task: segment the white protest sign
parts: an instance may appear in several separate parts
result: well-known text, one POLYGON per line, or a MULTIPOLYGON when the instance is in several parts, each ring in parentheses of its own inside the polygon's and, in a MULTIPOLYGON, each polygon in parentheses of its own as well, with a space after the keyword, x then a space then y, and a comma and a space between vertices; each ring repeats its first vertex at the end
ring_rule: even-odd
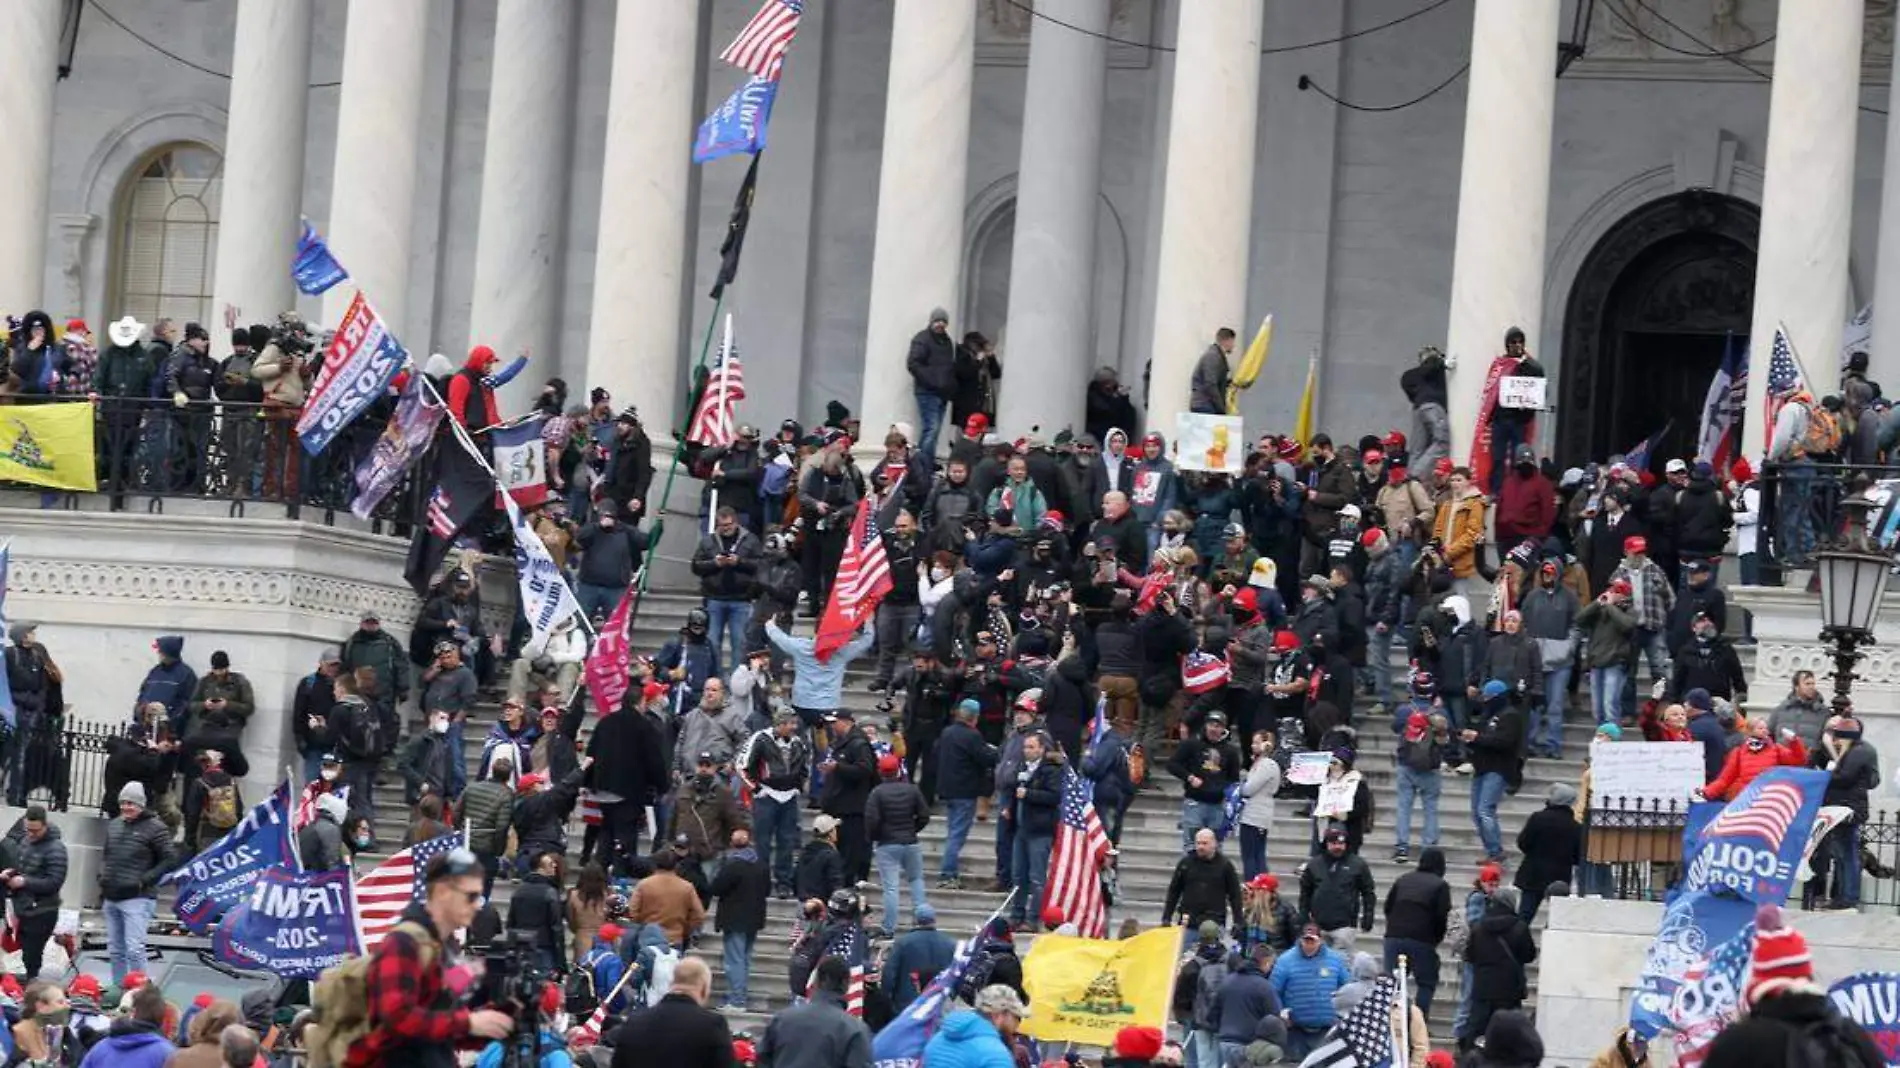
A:
POLYGON ((1547 379, 1540 377, 1518 376, 1505 376, 1499 379, 1498 406, 1503 408, 1542 410, 1545 406, 1547 379))
POLYGON ((1361 779, 1360 773, 1350 772, 1337 779, 1322 783, 1313 811, 1315 817, 1344 820, 1350 816, 1361 779))
POLYGON ((1174 466, 1181 471, 1198 471, 1240 474, 1244 469, 1244 462, 1248 447, 1244 436, 1243 419, 1237 416, 1185 413, 1179 413, 1177 417, 1174 466))
POLYGON ((1317 785, 1325 781, 1327 770, 1332 758, 1331 752, 1300 752, 1292 755, 1286 777, 1287 782, 1297 785, 1317 785))
POLYGON ((1706 782, 1702 745, 1696 742, 1620 742, 1593 746, 1590 757, 1591 805, 1606 806, 1611 798, 1619 803, 1688 803, 1690 793, 1706 782))

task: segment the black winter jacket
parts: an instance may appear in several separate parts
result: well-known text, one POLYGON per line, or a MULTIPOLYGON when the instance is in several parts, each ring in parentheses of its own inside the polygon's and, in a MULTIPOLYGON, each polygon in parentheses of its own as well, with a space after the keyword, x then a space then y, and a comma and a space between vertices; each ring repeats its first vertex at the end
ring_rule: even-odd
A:
POLYGON ((560 889, 549 877, 532 871, 516 886, 510 902, 507 923, 509 931, 527 932, 537 947, 552 950, 556 969, 563 968, 572 957, 567 953, 563 901, 560 889))
POLYGON ((6 865, 15 869, 25 880, 24 885, 10 894, 15 914, 24 919, 58 912, 61 902, 60 894, 68 872, 67 851, 58 826, 49 824, 44 835, 37 842, 26 838, 25 822, 23 817, 7 833, 5 845, 6 865))
POLYGON ((1212 921, 1223 928, 1242 922, 1244 915, 1240 878, 1231 860, 1218 852, 1211 858, 1202 858, 1198 852, 1191 852, 1178 861, 1166 892, 1162 922, 1167 925, 1179 914, 1191 930, 1203 922, 1212 921))
POLYGON ((1529 928, 1508 905, 1494 897, 1486 901, 1484 915, 1472 926, 1465 961, 1473 970, 1473 996, 1476 1000, 1497 1003, 1521 1002, 1527 995, 1526 966, 1537 958, 1537 949, 1529 928))
POLYGON ((1882 1068, 1888 1061, 1859 1025, 1844 1018, 1824 995, 1786 992, 1761 998, 1744 1017, 1726 1026, 1709 1046, 1704 1068, 1798 1068, 1809 1063, 1824 1063, 1843 1068, 1882 1068), (1796 1039, 1806 1035, 1830 1061, 1802 1061, 1793 1056, 1796 1039))
POLYGON ((1570 805, 1548 804, 1527 819, 1517 838, 1517 848, 1525 856, 1514 877, 1514 885, 1523 890, 1542 892, 1553 882, 1571 882, 1575 868, 1582 860, 1582 829, 1570 805))
POLYGON ((108 827, 101 861, 100 882, 102 896, 109 901, 122 901, 140 897, 155 897, 156 880, 172 868, 173 860, 170 830, 148 809, 132 820, 112 819, 108 827))
POLYGON ((668 792, 670 781, 664 735, 651 718, 630 707, 602 717, 595 723, 586 754, 596 759, 588 771, 593 790, 610 792, 637 804, 654 803, 668 792))
POLYGON ((1185 797, 1199 802, 1216 804, 1224 802, 1227 787, 1240 780, 1240 760, 1238 750, 1229 742, 1211 743, 1204 737, 1196 737, 1180 743, 1167 769, 1183 782, 1185 797), (1199 787, 1187 783, 1191 776, 1200 778, 1199 787))
POLYGON ((1063 766, 1046 755, 1029 774, 1026 780, 1019 779, 1020 787, 1025 792, 1021 798, 1016 798, 1012 786, 1008 796, 1017 834, 1026 834, 1032 837, 1048 837, 1054 834, 1062 790, 1063 766))
POLYGON ((538 852, 550 850, 564 852, 566 839, 565 824, 577 801, 582 775, 578 769, 546 791, 533 794, 516 804, 514 819, 519 851, 531 858, 538 852))
POLYGON ((993 776, 1000 755, 997 749, 986 741, 975 727, 959 722, 952 722, 937 741, 935 757, 938 761, 937 784, 939 796, 945 800, 968 800, 990 795, 994 792, 993 776))
POLYGON ((1322 852, 1309 858, 1301 878, 1300 910, 1303 922, 1310 921, 1327 930, 1357 926, 1364 931, 1371 931, 1377 902, 1373 876, 1365 861, 1356 854, 1348 853, 1336 858, 1322 852))
POLYGON ((1449 885, 1443 877, 1444 861, 1442 851, 1429 847, 1421 856, 1418 868, 1399 877, 1390 887, 1384 901, 1385 937, 1412 940, 1435 946, 1442 942, 1446 934, 1451 902, 1449 885))
POLYGON ((929 808, 917 786, 901 779, 883 781, 871 791, 865 806, 865 832, 867 840, 874 845, 912 845, 917 843, 919 833, 931 820, 929 808))
POLYGON ((877 781, 875 752, 863 731, 854 726, 835 748, 835 766, 825 776, 821 785, 820 806, 823 812, 836 816, 864 814, 867 798, 877 781))
POLYGON ((750 599, 752 586, 764 551, 759 538, 741 525, 732 537, 728 538, 714 531, 701 536, 691 562, 692 572, 700 578, 701 595, 708 600, 744 601, 750 599), (736 563, 729 567, 720 565, 716 560, 721 554, 736 557, 736 563))
POLYGON ((708 893, 718 901, 714 929, 727 933, 755 934, 766 926, 767 902, 771 890, 772 878, 770 871, 760 862, 755 852, 748 850, 726 854, 708 893))
POLYGON ((798 855, 794 876, 794 890, 799 901, 815 900, 828 901, 831 894, 846 885, 841 856, 833 845, 821 839, 814 838, 805 844, 798 855))

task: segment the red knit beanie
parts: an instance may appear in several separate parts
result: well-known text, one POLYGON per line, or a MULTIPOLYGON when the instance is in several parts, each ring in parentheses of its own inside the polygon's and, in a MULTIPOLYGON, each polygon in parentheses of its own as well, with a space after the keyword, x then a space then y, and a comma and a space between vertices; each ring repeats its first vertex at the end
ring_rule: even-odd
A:
POLYGON ((1118 1058, 1139 1061, 1152 1061, 1160 1052, 1164 1043, 1164 1036, 1160 1029, 1150 1026, 1131 1026, 1120 1029, 1116 1034, 1113 1045, 1114 1055, 1118 1058))
POLYGON ((1777 905, 1763 905, 1756 915, 1756 940, 1745 990, 1745 1000, 1751 1007, 1767 996, 1790 991, 1820 995, 1824 992, 1814 981, 1813 963, 1805 938, 1788 923, 1784 911, 1777 905))

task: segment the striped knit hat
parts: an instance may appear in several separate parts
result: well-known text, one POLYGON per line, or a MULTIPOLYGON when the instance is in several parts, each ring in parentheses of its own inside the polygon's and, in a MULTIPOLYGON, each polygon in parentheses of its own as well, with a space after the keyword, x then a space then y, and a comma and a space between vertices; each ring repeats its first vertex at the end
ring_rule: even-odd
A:
POLYGON ((1752 955, 1745 993, 1747 1003, 1752 1006, 1765 997, 1784 992, 1823 994, 1822 989, 1815 983, 1812 960, 1805 938, 1788 923, 1783 909, 1775 905, 1763 905, 1756 915, 1756 942, 1752 955))

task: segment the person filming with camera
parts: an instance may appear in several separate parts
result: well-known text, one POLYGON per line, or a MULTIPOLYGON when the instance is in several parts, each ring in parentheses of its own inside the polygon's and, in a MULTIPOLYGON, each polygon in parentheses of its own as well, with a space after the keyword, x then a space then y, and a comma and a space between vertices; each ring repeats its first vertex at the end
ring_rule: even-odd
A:
POLYGON ((369 1032, 351 1044, 344 1064, 349 1068, 399 1064, 447 1068, 456 1064, 456 1047, 476 1039, 499 1039, 514 1031, 514 1015, 495 1008, 470 1008, 461 1004, 445 978, 460 962, 445 940, 448 934, 471 925, 483 896, 483 866, 471 851, 459 848, 432 858, 425 870, 424 900, 410 904, 371 954, 365 981, 369 1032))

